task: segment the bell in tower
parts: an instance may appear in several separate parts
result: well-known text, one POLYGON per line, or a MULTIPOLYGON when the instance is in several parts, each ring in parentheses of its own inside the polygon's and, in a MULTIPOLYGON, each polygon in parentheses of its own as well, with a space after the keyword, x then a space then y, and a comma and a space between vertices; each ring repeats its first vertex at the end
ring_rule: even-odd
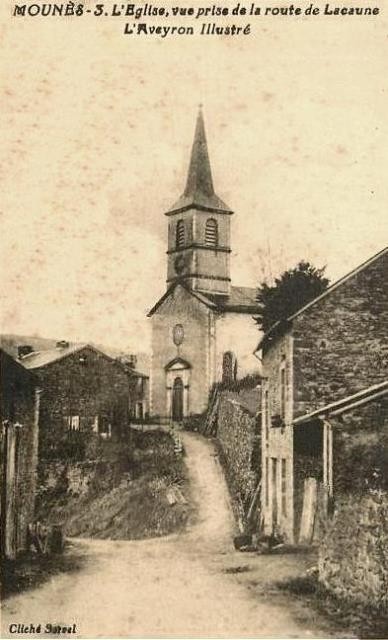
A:
POLYGON ((192 289, 209 293, 228 295, 230 291, 230 217, 233 212, 215 193, 213 183, 203 117, 201 108, 198 114, 187 179, 185 190, 179 199, 166 214, 169 218, 168 235, 168 258, 167 287, 177 281, 184 283, 192 289))

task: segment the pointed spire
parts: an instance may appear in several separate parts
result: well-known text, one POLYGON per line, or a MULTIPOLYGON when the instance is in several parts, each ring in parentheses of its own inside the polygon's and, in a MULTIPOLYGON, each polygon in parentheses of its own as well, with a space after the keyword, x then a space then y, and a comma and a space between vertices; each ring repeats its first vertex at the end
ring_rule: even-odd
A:
POLYGON ((186 185, 184 193, 185 197, 194 197, 198 194, 210 196, 214 195, 214 190, 206 137, 202 107, 200 104, 196 125, 186 185))
POLYGON ((167 213, 168 215, 184 209, 195 207, 212 211, 221 211, 227 213, 232 213, 231 209, 216 195, 214 189, 206 136, 202 105, 199 105, 199 110, 197 118, 195 131, 185 189, 183 194, 175 204, 167 213))

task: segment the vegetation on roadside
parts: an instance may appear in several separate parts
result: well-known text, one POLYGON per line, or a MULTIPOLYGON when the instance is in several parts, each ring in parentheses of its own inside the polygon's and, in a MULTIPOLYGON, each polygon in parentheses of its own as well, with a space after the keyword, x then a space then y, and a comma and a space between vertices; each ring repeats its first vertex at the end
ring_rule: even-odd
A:
POLYGON ((67 543, 64 554, 40 555, 28 552, 14 560, 2 559, 2 566, 1 595, 2 600, 21 591, 33 588, 43 583, 50 577, 57 574, 65 572, 76 572, 81 569, 86 559, 71 543, 67 543))
POLYGON ((74 536, 107 539, 138 539, 164 535, 181 530, 185 527, 192 512, 189 499, 186 468, 182 454, 175 453, 173 437, 163 431, 143 432, 131 429, 125 442, 105 442, 101 457, 89 466, 87 484, 79 494, 69 487, 68 470, 63 473, 60 483, 41 492, 38 502, 37 517, 47 524, 58 524, 63 526, 67 536, 74 536))
POLYGON ((372 607, 366 607, 353 601, 338 598, 328 591, 319 582, 316 574, 310 574, 275 583, 277 588, 303 600, 307 605, 313 608, 333 625, 348 629, 350 635, 364 639, 388 638, 388 611, 372 607))

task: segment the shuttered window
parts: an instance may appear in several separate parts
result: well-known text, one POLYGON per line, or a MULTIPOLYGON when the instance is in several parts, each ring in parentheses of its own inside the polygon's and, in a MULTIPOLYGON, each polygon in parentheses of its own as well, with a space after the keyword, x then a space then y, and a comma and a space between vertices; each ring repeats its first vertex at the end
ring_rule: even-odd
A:
POLYGON ((286 384, 287 386, 286 373, 286 363, 283 358, 280 368, 280 414, 282 419, 285 420, 286 416, 286 395, 287 389, 286 384))
POLYGON ((185 232, 184 221, 180 219, 177 223, 176 230, 176 248, 180 248, 184 246, 185 240, 185 232))
POLYGON ((286 478, 287 480, 286 471, 286 459, 283 458, 281 461, 281 484, 282 506, 282 513, 284 516, 287 515, 287 489, 286 478))
POLYGON ((218 225, 216 219, 211 218, 206 221, 205 232, 205 244, 211 246, 217 246, 218 242, 218 225))

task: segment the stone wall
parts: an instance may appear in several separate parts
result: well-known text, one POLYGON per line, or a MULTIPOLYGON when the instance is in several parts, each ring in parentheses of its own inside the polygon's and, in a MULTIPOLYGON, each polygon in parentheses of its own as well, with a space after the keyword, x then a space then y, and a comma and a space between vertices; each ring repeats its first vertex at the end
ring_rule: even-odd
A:
POLYGON ((388 606, 388 493, 375 491, 363 496, 349 495, 338 503, 333 519, 329 524, 319 551, 319 579, 325 587, 339 598, 354 601, 364 605, 383 608, 388 606))
POLYGON ((12 558, 27 548, 27 525, 33 521, 34 513, 38 442, 38 424, 39 394, 36 389, 36 379, 12 358, 0 351, 1 385, 1 393, 0 410, 2 426, 0 431, 1 467, 1 553, 12 558))
POLYGON ((241 506, 242 511, 247 508, 250 499, 260 477, 261 469, 261 442, 259 416, 254 414, 239 402, 238 395, 226 391, 221 394, 218 416, 217 439, 223 456, 230 488, 232 493, 241 506))
POLYGON ((97 461, 76 462, 58 461, 51 461, 40 467, 39 472, 39 477, 37 489, 38 501, 38 517, 43 503, 44 504, 46 496, 71 494, 81 497, 87 493, 88 488, 91 478, 95 475, 97 466, 97 461))
POLYGON ((377 383, 382 382, 388 377, 388 345, 387 338, 388 314, 388 287, 386 283, 388 268, 388 252, 377 257, 374 261, 298 316, 293 321, 292 331, 294 342, 294 414, 299 415, 344 398, 377 383))
POLYGON ((286 334, 278 339, 265 354, 263 361, 263 375, 262 440, 262 467, 263 471, 262 486, 262 504, 264 524, 264 531, 269 535, 273 529, 274 503, 277 503, 277 524, 278 532, 291 542, 294 534, 293 513, 293 429, 291 425, 293 416, 293 377, 292 354, 293 341, 291 334, 286 334), (280 371, 284 366, 285 380, 284 411, 281 417, 281 380, 280 371), (284 478, 282 478, 282 467, 283 466, 284 478))
POLYGON ((120 441, 108 440, 103 440, 95 434, 91 434, 84 460, 58 459, 39 461, 36 494, 36 517, 44 524, 60 524, 60 521, 56 519, 59 513, 62 518, 66 501, 74 498, 82 500, 85 496, 109 490, 119 482, 124 472, 128 473, 132 469, 132 473, 135 473, 135 465, 130 466, 133 448, 132 443, 132 436, 131 431, 126 439, 120 441))
POLYGON ((54 455, 61 439, 71 437, 75 440, 82 440, 78 436, 83 433, 89 433, 96 428, 96 419, 98 415, 98 430, 103 431, 111 425, 112 435, 118 435, 121 429, 126 427, 128 423, 129 399, 129 384, 128 377, 121 365, 89 348, 84 349, 36 370, 42 390, 39 426, 39 458, 46 458, 54 455), (79 431, 69 432, 68 416, 79 416, 79 431))
POLYGON ((39 396, 31 391, 20 406, 20 421, 22 425, 19 431, 17 443, 16 470, 17 468, 16 499, 16 503, 15 507, 17 524, 16 539, 16 547, 18 552, 27 549, 27 533, 28 525, 33 521, 35 501, 36 476, 38 453, 38 422, 37 415, 39 400, 39 396))

